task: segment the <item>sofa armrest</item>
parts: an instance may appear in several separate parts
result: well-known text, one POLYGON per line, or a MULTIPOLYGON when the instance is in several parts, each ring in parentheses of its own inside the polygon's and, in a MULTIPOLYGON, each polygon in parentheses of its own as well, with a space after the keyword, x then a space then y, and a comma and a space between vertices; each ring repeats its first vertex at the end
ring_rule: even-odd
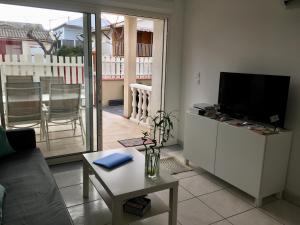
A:
POLYGON ((19 128, 21 129, 7 130, 6 132, 8 140, 12 148, 16 151, 21 151, 25 150, 32 149, 36 148, 36 138, 34 129, 30 128, 19 128))

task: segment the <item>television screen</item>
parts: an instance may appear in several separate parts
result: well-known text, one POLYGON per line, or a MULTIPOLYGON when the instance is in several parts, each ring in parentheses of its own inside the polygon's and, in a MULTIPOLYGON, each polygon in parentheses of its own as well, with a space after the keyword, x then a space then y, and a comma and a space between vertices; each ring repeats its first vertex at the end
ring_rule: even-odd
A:
POLYGON ((280 120, 276 122, 276 126, 284 128, 284 124, 287 100, 290 80, 289 76, 262 75, 254 74, 230 73, 226 72, 221 72, 220 76, 219 95, 218 103, 219 103, 221 112, 236 118, 271 124, 271 117, 276 118, 277 116, 280 120))

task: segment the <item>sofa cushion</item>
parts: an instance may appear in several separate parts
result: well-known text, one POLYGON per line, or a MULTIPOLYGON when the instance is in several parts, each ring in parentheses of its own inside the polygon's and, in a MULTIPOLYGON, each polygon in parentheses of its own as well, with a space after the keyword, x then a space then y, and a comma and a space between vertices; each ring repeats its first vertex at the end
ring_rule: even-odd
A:
POLYGON ((38 149, 30 149, 32 150, 19 151, 15 154, 5 157, 5 159, 0 160, 0 183, 6 187, 6 197, 3 211, 4 213, 4 225, 69 225, 73 224, 57 186, 51 173, 41 153, 38 149))
POLYGON ((17 129, 7 130, 6 133, 7 138, 12 148, 17 152, 21 152, 29 150, 36 148, 36 137, 34 129, 30 128, 21 128, 17 129))
POLYGON ((13 149, 8 141, 6 134, 6 132, 0 125, 0 158, 8 155, 11 154, 15 153, 15 150, 13 149))
POLYGON ((0 225, 2 225, 3 217, 3 208, 5 193, 5 189, 0 183, 0 225))

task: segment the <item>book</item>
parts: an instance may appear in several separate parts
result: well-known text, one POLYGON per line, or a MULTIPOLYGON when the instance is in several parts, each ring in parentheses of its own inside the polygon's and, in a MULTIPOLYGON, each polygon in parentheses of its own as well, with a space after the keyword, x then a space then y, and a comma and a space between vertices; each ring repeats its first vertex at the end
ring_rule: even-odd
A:
POLYGON ((151 200, 145 197, 139 197, 128 200, 124 205, 123 208, 124 212, 138 216, 142 217, 143 216, 144 216, 147 211, 151 208, 151 200))
POLYGON ((133 156, 129 154, 123 153, 115 153, 108 155, 97 160, 93 161, 94 164, 102 166, 108 169, 112 169, 133 160, 133 156))

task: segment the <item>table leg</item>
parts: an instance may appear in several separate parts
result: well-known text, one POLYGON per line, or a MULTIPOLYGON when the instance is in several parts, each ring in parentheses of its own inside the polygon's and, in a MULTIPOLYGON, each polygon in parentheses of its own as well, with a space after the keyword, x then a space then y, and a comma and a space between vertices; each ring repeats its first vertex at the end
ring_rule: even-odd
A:
POLYGON ((121 202, 116 200, 113 200, 112 207, 112 225, 123 225, 122 223, 122 219, 123 211, 121 202))
POLYGON ((169 209, 170 207, 169 216, 169 225, 176 225, 177 223, 177 212, 178 194, 178 185, 177 185, 172 188, 170 188, 169 195, 169 209))
POLYGON ((84 159, 83 161, 83 196, 84 198, 88 198, 89 196, 89 167, 86 161, 84 159))

